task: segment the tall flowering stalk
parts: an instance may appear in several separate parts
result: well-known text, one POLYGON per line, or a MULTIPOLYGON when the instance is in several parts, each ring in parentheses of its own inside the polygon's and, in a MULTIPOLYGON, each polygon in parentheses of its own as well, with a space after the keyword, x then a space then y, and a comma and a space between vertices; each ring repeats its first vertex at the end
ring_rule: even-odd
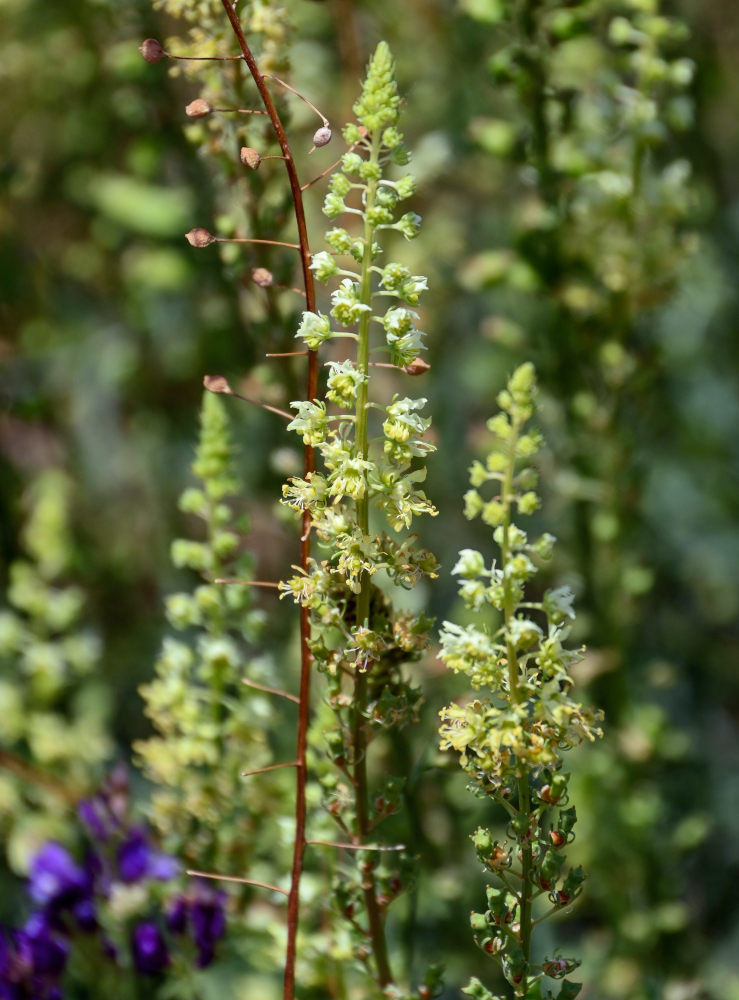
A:
POLYGON ((436 561, 407 534, 415 516, 437 513, 418 485, 425 479, 424 459, 434 448, 424 437, 431 421, 421 414, 427 400, 397 395, 383 404, 373 399, 372 350, 390 357, 384 365, 415 376, 428 367, 418 358, 424 344, 414 308, 427 282, 397 262, 378 263, 385 234, 395 231, 410 239, 417 235, 421 218, 411 212, 400 214, 399 204, 413 193, 413 178, 397 175, 393 167, 408 161, 397 126, 399 99, 388 45, 380 43, 371 59, 361 95, 353 109, 358 119, 342 133, 349 147, 331 180, 323 211, 331 220, 343 215, 358 225, 358 232, 336 226, 325 235, 330 250, 313 254, 312 268, 320 282, 336 282, 328 315, 316 310, 305 311, 297 335, 311 351, 342 341, 352 346, 352 357, 329 361, 325 397, 293 402, 296 416, 289 426, 320 454, 324 468, 305 477, 291 479, 284 487, 283 503, 301 513, 309 511, 314 534, 325 555, 281 586, 311 613, 311 652, 325 675, 335 722, 326 739, 335 770, 323 777, 326 808, 338 826, 344 859, 338 868, 335 898, 352 931, 355 956, 383 989, 394 983, 384 929, 387 906, 401 889, 400 867, 377 863, 392 854, 376 843, 375 828, 397 806, 401 781, 390 777, 381 788, 372 787, 369 751, 375 732, 408 723, 416 711, 420 693, 402 676, 402 663, 418 658, 428 642, 428 619, 397 609, 374 581, 380 570, 394 583, 407 588, 436 572, 436 561), (371 511, 378 510, 391 530, 375 532, 371 511))
MULTIPOLYGON (((441 748, 456 750, 474 791, 501 806, 508 818, 506 840, 496 840, 489 829, 479 828, 472 837, 480 862, 496 879, 487 889, 488 910, 470 916, 476 943, 498 962, 516 998, 567 1000, 578 995, 581 985, 564 978, 580 964, 576 960, 554 956, 536 962, 531 954, 532 932, 542 920, 568 907, 581 892, 585 874, 580 867, 568 868, 563 850, 572 839, 577 814, 567 795, 569 775, 564 769, 563 751, 602 734, 596 723, 600 716, 572 699, 569 670, 580 654, 566 647, 574 595, 566 586, 546 590, 540 599, 527 593, 538 570, 534 561, 550 557, 555 539, 547 533, 532 541, 512 518, 531 515, 539 506, 536 472, 529 461, 542 445, 539 432, 525 428, 535 409, 536 382, 532 364, 519 366, 498 398, 501 411, 487 423, 496 440, 485 465, 476 460, 471 469, 471 488, 464 497, 467 518, 480 516, 492 529, 500 557, 489 565, 480 551, 463 549, 453 572, 461 577, 460 594, 469 610, 480 612, 489 605, 499 614, 499 626, 492 632, 473 624, 464 628, 446 621, 441 634, 441 658, 451 670, 469 675, 472 688, 485 694, 460 704, 451 704, 442 711, 441 748), (494 496, 487 498, 478 491, 492 483, 494 496), (562 980, 554 995, 546 980, 562 980)), ((464 991, 477 1000, 493 1000, 491 993, 475 978, 464 991)))

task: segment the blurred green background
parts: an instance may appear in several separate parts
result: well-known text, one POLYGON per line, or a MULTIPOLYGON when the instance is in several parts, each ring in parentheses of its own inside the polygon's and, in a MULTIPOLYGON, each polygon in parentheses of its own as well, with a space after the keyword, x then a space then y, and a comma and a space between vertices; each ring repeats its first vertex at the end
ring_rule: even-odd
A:
MULTIPOLYGON (((679 51, 697 64, 694 119, 667 141, 666 159, 686 158, 693 167, 692 202, 663 249, 683 229, 699 236, 665 288, 632 315, 616 356, 603 356, 596 322, 590 341, 559 348, 541 284, 499 280, 490 251, 515 251, 531 270, 540 266, 517 226, 525 196, 493 122, 509 117, 510 103, 488 71, 488 60, 506 41, 496 30, 493 0, 413 0, 400 6, 388 0, 290 0, 292 82, 337 123, 345 119, 368 52, 384 36, 394 51, 406 111, 403 124, 420 188, 413 207, 425 217, 424 235, 406 251, 415 273, 430 275, 421 321, 429 334, 431 371, 412 387, 429 398, 439 444, 426 491, 443 513, 424 534, 445 568, 428 604, 441 620, 456 602, 449 571, 461 546, 485 544, 461 515, 467 465, 484 449, 484 422, 507 373, 525 358, 535 361, 542 381, 542 428, 547 439, 543 524, 561 539, 556 574, 579 592, 579 633, 589 650, 579 677, 606 712, 607 739, 573 759, 580 826, 576 852, 592 876, 576 916, 547 932, 584 957, 588 998, 739 999, 739 660, 736 640, 739 609, 737 287, 739 252, 739 9, 733 0, 679 0, 663 6, 691 28, 679 51), (573 432, 573 398, 589 411, 573 432)), ((200 92, 195 82, 146 63, 136 49, 144 37, 170 35, 174 27, 145 0, 119 4, 106 0, 1 0, 0 5, 0 181, 0 583, 10 585, 10 566, 31 555, 49 584, 79 587, 89 643, 76 685, 58 684, 57 713, 94 742, 86 769, 0 720, 8 775, 33 745, 63 786, 82 793, 112 759, 129 759, 131 742, 150 733, 137 688, 150 678, 165 625, 163 597, 183 581, 170 564, 169 543, 189 528, 176 499, 189 480, 203 374, 217 373, 280 406, 300 396, 300 369, 263 358, 267 350, 289 349, 300 305, 281 293, 268 302, 248 278, 251 267, 268 265, 290 283, 289 263, 252 248, 233 256, 191 249, 182 234, 197 224, 216 230, 228 198, 261 197, 262 225, 286 214, 266 180, 248 194, 239 178, 216 176, 202 135, 185 136, 183 106, 200 92), (47 495, 46 522, 29 544, 24 531, 36 497, 47 495), (60 532, 67 539, 57 560, 48 554, 60 532)), ((451 991, 480 965, 464 925, 483 892, 467 837, 480 818, 459 774, 436 760, 434 728, 437 709, 457 689, 431 658, 423 667, 427 709, 409 756, 425 762, 431 779, 413 792, 428 873, 419 884, 419 950, 447 954, 451 991)), ((245 543, 265 579, 286 575, 298 552, 292 530, 275 508, 281 481, 301 460, 277 419, 240 403, 230 407, 251 527, 245 543)), ((30 824, 17 825, 18 793, 6 781, 0 790, 0 829, 9 846, 2 875, 10 893, 28 845, 57 828, 37 814, 64 812, 52 799, 34 801, 30 824)), ((331 146, 307 159, 312 120, 294 105, 295 127, 305 134, 300 168, 306 178, 337 156, 331 146)), ((0 711, 12 717, 19 666, 5 635, 0 711)), ((296 625, 290 609, 267 603, 274 642, 296 625)), ((316 245, 324 228, 318 192, 307 201, 316 245)), ((2 917, 14 916, 14 897, 3 892, 2 917)))

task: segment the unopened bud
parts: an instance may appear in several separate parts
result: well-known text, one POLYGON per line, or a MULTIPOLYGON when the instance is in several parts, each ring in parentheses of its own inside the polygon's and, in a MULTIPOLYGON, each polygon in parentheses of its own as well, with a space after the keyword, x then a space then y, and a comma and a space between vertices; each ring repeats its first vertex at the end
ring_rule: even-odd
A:
POLYGON ((313 142, 315 147, 321 147, 326 145, 331 141, 332 135, 331 129, 326 124, 316 131, 313 137, 313 142))
POLYGON ((216 238, 207 230, 198 226, 185 234, 187 240, 191 246, 198 248, 203 248, 208 246, 214 242, 216 238))
POLYGON ((263 288, 270 287, 274 282, 273 274, 267 269, 263 267, 257 267, 252 269, 252 279, 256 285, 263 288))
POLYGON ((195 118, 200 118, 205 117, 210 114, 213 110, 212 106, 205 100, 201 98, 198 98, 189 103, 185 108, 185 112, 188 117, 195 118))
POLYGON ((144 58, 148 63, 153 64, 159 61, 164 57, 165 53, 159 41, 152 38, 148 38, 139 46, 139 50, 144 58))
POLYGON ((262 160, 260 153, 256 149, 249 147, 242 147, 240 151, 240 159, 243 165, 255 170, 259 167, 262 160))
POLYGON ((414 376, 421 375, 428 371, 430 369, 430 365, 419 356, 408 365, 404 366, 403 370, 406 374, 414 376))

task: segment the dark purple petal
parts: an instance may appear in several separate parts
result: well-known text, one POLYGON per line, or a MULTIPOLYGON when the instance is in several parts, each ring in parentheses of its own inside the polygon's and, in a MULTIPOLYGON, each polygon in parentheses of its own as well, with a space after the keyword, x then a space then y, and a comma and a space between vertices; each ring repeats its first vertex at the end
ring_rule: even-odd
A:
POLYGON ((38 913, 31 916, 23 929, 29 944, 35 975, 57 977, 61 975, 65 968, 69 950, 67 944, 54 935, 51 927, 43 914, 38 913))
POLYGON ((131 949, 135 967, 138 972, 145 975, 155 975, 165 970, 171 961, 164 938, 158 926, 149 920, 140 923, 134 928, 131 941, 131 949))
POLYGON ((104 956, 116 964, 118 964, 118 950, 114 943, 107 938, 102 938, 102 948, 104 956))
POLYGON ((127 883, 139 881, 146 876, 149 862, 149 847, 141 830, 134 830, 124 842, 119 845, 117 853, 118 871, 122 880, 127 883))
POLYGON ((92 799, 82 800, 78 803, 77 809, 79 818, 93 837, 105 843, 111 835, 109 810, 101 795, 96 795, 92 799))
POLYGON ((214 956, 214 947, 217 940, 224 936, 226 930, 225 907, 225 894, 220 892, 216 893, 209 892, 208 894, 201 893, 193 902, 191 906, 191 916, 194 940, 199 953, 198 964, 203 967, 211 962, 214 956))
POLYGON ((91 887, 85 871, 75 863, 68 851, 62 845, 55 842, 47 842, 31 861, 29 894, 34 901, 43 905, 64 906, 89 893, 91 887))
POLYGON ((65 944, 54 937, 42 914, 34 915, 23 930, 0 928, 0 1000, 57 1000, 61 997, 56 980, 63 970, 66 962, 67 948, 65 944))
POLYGON ((72 911, 77 924, 78 928, 84 932, 90 933, 95 931, 98 926, 96 903, 91 899, 83 899, 74 904, 72 911))
POLYGON ((167 928, 173 933, 182 934, 187 930, 187 926, 189 914, 189 902, 184 896, 178 896, 171 900, 165 915, 165 920, 167 928))
POLYGON ((202 946, 198 947, 198 952, 196 960, 196 966, 201 969, 208 967, 213 961, 215 957, 215 947, 211 944, 204 947, 202 946))
POLYGON ((176 876, 179 870, 179 864, 175 858, 152 848, 148 843, 142 830, 136 829, 130 832, 128 838, 118 847, 117 858, 119 875, 124 882, 135 882, 147 877, 164 881, 170 880, 176 876))

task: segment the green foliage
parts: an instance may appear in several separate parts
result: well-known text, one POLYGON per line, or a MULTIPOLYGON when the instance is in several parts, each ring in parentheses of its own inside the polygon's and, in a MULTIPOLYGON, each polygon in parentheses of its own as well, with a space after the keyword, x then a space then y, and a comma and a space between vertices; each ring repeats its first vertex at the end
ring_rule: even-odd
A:
POLYGON ((65 835, 75 800, 93 787, 112 751, 109 729, 109 696, 100 679, 101 642, 99 636, 84 623, 86 598, 82 589, 70 581, 73 568, 73 542, 68 521, 73 486, 64 472, 51 468, 36 478, 29 490, 30 512, 22 535, 26 556, 10 564, 6 606, 0 609, 0 765, 0 823, 8 860, 14 871, 25 872, 29 858, 48 837, 65 835))

